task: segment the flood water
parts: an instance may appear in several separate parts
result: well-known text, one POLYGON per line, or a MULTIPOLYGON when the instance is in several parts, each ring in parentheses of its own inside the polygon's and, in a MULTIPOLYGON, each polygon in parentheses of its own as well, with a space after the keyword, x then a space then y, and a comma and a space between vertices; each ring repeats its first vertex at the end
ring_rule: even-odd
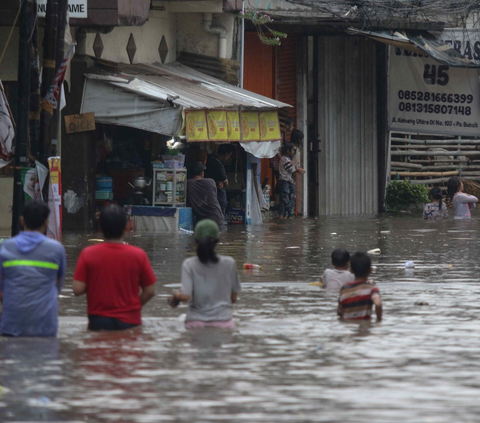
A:
POLYGON ((171 310, 165 300, 179 285, 181 260, 195 253, 191 235, 136 235, 126 240, 147 250, 158 279, 156 297, 144 308, 144 327, 119 333, 87 333, 85 298, 74 298, 70 284, 77 255, 97 234, 65 234, 64 241, 68 256, 68 277, 60 298, 60 326, 58 339, 0 339, 0 385, 10 390, 0 395, 0 422, 46 421, 79 422, 378 422, 478 422, 480 377, 480 293, 479 273, 480 225, 474 221, 423 222, 420 216, 399 215, 375 217, 314 219, 271 222, 259 227, 232 227, 222 237, 219 253, 235 256, 244 286, 235 313, 237 332, 214 329, 187 332, 182 325, 186 306, 171 310), (341 323, 336 316, 337 295, 308 284, 317 281, 330 261, 331 251, 339 246, 351 251, 381 248, 382 254, 372 257, 376 270, 373 276, 379 286, 384 304, 384 320, 380 323, 341 323), (241 270, 244 262, 261 264, 264 270, 249 274, 241 270), (415 270, 404 270, 407 260, 415 261, 415 270))

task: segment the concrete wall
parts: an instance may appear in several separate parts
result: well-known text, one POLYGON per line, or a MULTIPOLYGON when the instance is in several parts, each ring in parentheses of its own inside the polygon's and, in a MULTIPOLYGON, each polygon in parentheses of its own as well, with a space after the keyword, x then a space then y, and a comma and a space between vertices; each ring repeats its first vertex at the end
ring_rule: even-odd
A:
MULTIPOLYGON (((177 13, 176 18, 178 31, 177 32, 177 50, 179 54, 182 51, 216 57, 218 56, 218 35, 207 33, 202 25, 203 19, 203 13, 177 13)), ((219 25, 224 27, 227 31, 227 59, 236 59, 236 48, 234 45, 236 30, 236 19, 234 14, 213 14, 213 25, 219 25)))
MULTIPOLYGON (((19 34, 18 29, 19 28, 15 28, 9 45, 6 51, 5 55, 1 64, 0 65, 0 79, 3 81, 17 81, 18 65, 19 34)), ((11 28, 9 27, 0 27, 0 51, 3 51, 5 44, 6 46, 7 41, 11 28)))
POLYGON ((13 203, 13 177, 0 177, 0 237, 9 236, 11 235, 11 231, 12 215, 10 209, 13 203))
MULTIPOLYGON (((107 34, 101 34, 104 50, 101 57, 108 60, 129 63, 128 55, 126 50, 130 34, 133 34, 137 49, 134 59, 134 63, 151 63, 160 62, 158 50, 162 37, 165 36, 169 51, 166 59, 166 63, 175 61, 178 54, 182 51, 212 56, 218 56, 218 35, 207 33, 202 26, 203 18, 203 13, 198 12, 190 13, 177 13, 178 5, 165 3, 165 11, 151 10, 149 20, 141 27, 117 27, 107 34)), ((0 80, 5 81, 16 81, 18 70, 18 49, 19 37, 17 28, 14 32, 4 58, 0 66, 0 80)), ((213 24, 225 27, 228 33, 227 38, 227 58, 236 60, 236 39, 237 25, 235 15, 229 14, 213 13, 213 24)), ((87 33, 87 54, 94 56, 93 44, 97 33, 87 33)), ((0 27, 0 47, 2 50, 7 41, 10 29, 6 27, 0 27)), ((203 12, 216 11, 216 9, 207 7, 200 2, 205 8, 194 8, 203 12)), ((69 68, 65 79, 70 83, 70 70, 69 68)), ((72 28, 74 40, 77 28, 72 28)), ((40 31, 40 44, 43 31, 40 31)))
MULTIPOLYGON (((13 203, 13 176, 0 176, 0 237, 11 236, 11 229, 12 215, 10 209, 13 203)), ((19 31, 17 27, 14 31, 2 62, 0 65, 0 78, 3 82, 12 81, 17 81, 18 65, 19 31)), ((0 27, 0 53, 3 49, 7 42, 11 27, 0 27)))
MULTIPOLYGON (((175 61, 176 57, 176 39, 175 34, 176 28, 175 15, 164 11, 157 11, 153 10, 150 14, 149 20, 141 27, 115 27, 112 32, 105 34, 101 34, 104 50, 101 58, 118 62, 129 63, 129 60, 126 48, 131 34, 133 35, 137 49, 133 63, 151 63, 160 62, 160 58, 158 50, 163 35, 165 37, 169 51, 166 59, 166 63, 175 61)), ((89 33, 87 36, 87 54, 95 56, 93 46, 96 37, 96 33, 89 33)))

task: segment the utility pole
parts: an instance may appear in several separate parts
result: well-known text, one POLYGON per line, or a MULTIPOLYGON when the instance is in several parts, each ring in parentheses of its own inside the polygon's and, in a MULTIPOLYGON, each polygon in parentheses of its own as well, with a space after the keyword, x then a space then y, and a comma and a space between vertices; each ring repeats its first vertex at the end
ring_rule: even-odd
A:
MULTIPOLYGON (((57 73, 66 55, 65 42, 65 35, 67 22, 68 2, 67 0, 60 0, 58 6, 58 27, 57 36, 56 59, 55 75, 57 73)), ((60 111, 61 95, 60 91, 57 107, 54 109, 53 118, 53 129, 52 136, 51 155, 56 156, 60 150, 58 147, 58 140, 60 120, 61 110, 60 111)))
MULTIPOLYGON (((42 164, 48 168, 48 159, 50 152, 52 137, 52 132, 54 127, 53 120, 53 106, 44 100, 51 85, 55 77, 56 63, 57 34, 58 20, 58 0, 47 0, 47 6, 45 20, 43 46, 43 57, 42 80, 41 91, 42 107, 40 117, 40 153, 38 159, 42 164)), ((44 192, 44 200, 48 200, 48 188, 44 192)))
POLYGON ((38 36, 38 17, 37 0, 33 0, 33 13, 32 17, 34 26, 31 38, 31 79, 30 114, 30 130, 29 134, 30 144, 30 152, 35 159, 39 159, 40 127, 40 66, 39 59, 38 36))
POLYGON ((18 76, 18 100, 15 155, 14 190, 12 222, 12 236, 18 235, 19 229, 19 217, 23 212, 24 200, 24 196, 21 167, 26 165, 27 159, 27 148, 29 137, 29 116, 30 102, 31 42, 32 30, 34 22, 33 17, 33 12, 34 0, 23 0, 21 7, 20 28, 18 76))

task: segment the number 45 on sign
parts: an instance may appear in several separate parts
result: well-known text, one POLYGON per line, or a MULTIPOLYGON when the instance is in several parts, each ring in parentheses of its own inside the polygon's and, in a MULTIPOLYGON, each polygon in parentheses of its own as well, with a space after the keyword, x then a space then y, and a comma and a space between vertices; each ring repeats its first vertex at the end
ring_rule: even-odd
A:
POLYGON ((448 73, 449 67, 445 65, 439 65, 437 73, 437 65, 425 64, 423 78, 425 83, 429 85, 435 85, 437 84, 441 86, 446 86, 449 81, 449 77, 448 73))

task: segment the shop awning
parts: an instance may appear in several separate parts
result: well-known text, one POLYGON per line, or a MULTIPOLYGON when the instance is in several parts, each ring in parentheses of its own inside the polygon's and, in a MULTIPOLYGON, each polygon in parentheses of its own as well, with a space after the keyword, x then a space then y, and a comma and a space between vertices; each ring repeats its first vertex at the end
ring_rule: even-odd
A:
POLYGON ((292 106, 228 84, 177 63, 165 65, 151 65, 145 64, 129 65, 96 59, 96 66, 87 71, 81 113, 94 112, 96 121, 101 123, 127 126, 171 136, 177 136, 182 129, 185 116, 185 112, 212 111, 251 112, 272 112, 281 110, 292 106))
POLYGON ((352 35, 362 35, 377 41, 421 55, 426 55, 441 63, 452 67, 480 68, 480 61, 470 60, 449 45, 438 39, 428 32, 424 31, 366 31, 353 28, 349 28, 345 31, 352 35))

